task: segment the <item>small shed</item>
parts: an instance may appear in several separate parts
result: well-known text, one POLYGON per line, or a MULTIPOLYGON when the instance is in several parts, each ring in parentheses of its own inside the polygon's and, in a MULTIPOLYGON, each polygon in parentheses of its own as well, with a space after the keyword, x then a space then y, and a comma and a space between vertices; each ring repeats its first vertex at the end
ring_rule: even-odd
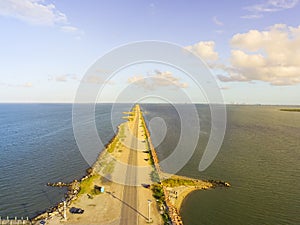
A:
POLYGON ((94 187, 95 191, 100 191, 100 193, 104 193, 105 189, 103 186, 99 186, 95 185, 94 187))

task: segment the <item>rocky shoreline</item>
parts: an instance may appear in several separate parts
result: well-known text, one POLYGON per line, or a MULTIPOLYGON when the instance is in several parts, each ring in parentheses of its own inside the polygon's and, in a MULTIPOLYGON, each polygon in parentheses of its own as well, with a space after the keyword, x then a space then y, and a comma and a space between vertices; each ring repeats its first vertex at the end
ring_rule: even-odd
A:
POLYGON ((85 179, 89 178, 90 175, 86 175, 79 180, 75 180, 69 183, 60 182, 52 183, 47 183, 46 185, 51 187, 55 187, 59 188, 66 187, 68 188, 67 192, 65 195, 65 199, 66 200, 60 202, 54 206, 47 209, 43 212, 32 218, 31 217, 31 221, 34 223, 41 220, 45 219, 57 214, 62 213, 64 204, 64 201, 65 201, 67 206, 69 206, 73 200, 77 199, 78 194, 80 190, 80 182, 84 181, 85 179))
MULTIPOLYGON (((66 187, 68 188, 64 200, 58 203, 54 206, 52 206, 45 210, 39 213, 35 216, 31 218, 30 219, 33 224, 38 221, 48 218, 54 215, 61 214, 62 214, 64 203, 65 200, 67 206, 69 206, 70 205, 72 201, 76 200, 80 191, 80 184, 85 180, 91 177, 92 175, 97 162, 105 152, 105 150, 109 148, 117 137, 118 136, 116 135, 104 146, 104 150, 100 152, 95 162, 92 167, 86 169, 86 174, 82 178, 73 180, 72 182, 66 183, 61 181, 57 182, 47 182, 46 186, 59 188, 66 187)), ((120 126, 118 126, 117 131, 117 135, 120 127, 120 126)))
POLYGON ((156 191, 161 188, 164 198, 163 204, 167 210, 167 215, 163 214, 162 215, 165 222, 169 221, 173 225, 182 225, 183 223, 182 219, 179 212, 182 203, 184 199, 187 195, 193 191, 200 190, 205 190, 210 188, 223 187, 230 187, 231 185, 227 182, 220 180, 200 180, 176 175, 172 175, 162 172, 159 164, 159 160, 153 145, 151 141, 151 137, 143 116, 142 117, 143 123, 145 131, 149 146, 150 154, 155 170, 154 172, 156 173, 159 181, 153 192, 154 196, 156 191), (177 190, 171 189, 173 188, 168 188, 166 181, 175 177, 175 183, 177 182, 176 186, 182 190, 181 194, 178 197, 177 190), (176 193, 175 196, 171 193, 176 193))

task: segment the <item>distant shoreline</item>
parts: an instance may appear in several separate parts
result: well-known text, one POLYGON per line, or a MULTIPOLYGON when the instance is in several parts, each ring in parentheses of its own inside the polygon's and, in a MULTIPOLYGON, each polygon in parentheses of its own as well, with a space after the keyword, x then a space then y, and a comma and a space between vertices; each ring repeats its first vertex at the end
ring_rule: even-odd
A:
POLYGON ((300 108, 284 108, 280 109, 280 111, 293 112, 300 112, 300 108))
MULTIPOLYGON (((84 104, 101 105, 111 105, 115 104, 122 105, 133 105, 133 103, 127 102, 117 102, 119 103, 111 102, 104 102, 92 103, 94 102, 89 103, 85 103, 67 102, 0 102, 0 105, 68 105, 79 104, 86 105, 84 104)), ((266 103, 262 104, 256 104, 230 103, 225 103, 221 105, 230 106, 260 106, 265 107, 263 106, 282 107, 300 107, 300 104, 289 104, 291 105, 283 104, 271 104, 266 103)), ((208 103, 202 102, 186 103, 176 102, 178 103, 173 103, 171 104, 178 105, 220 105, 217 103, 208 103)), ((147 104, 154 104, 163 105, 168 103, 156 102, 152 102, 148 103, 146 102, 144 103, 140 103, 140 105, 147 104)))

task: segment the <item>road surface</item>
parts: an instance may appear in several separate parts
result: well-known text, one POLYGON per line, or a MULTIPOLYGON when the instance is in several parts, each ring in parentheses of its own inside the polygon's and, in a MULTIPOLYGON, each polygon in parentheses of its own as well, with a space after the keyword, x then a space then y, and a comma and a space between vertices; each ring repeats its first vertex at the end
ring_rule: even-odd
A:
MULTIPOLYGON (((134 225, 138 224, 138 214, 139 214, 137 210, 137 186, 133 186, 126 185, 124 186, 123 199, 123 203, 121 211, 120 225, 134 225)), ((129 156, 127 169, 126 174, 126 183, 132 184, 136 184, 137 178, 137 167, 134 166, 137 165, 137 144, 138 138, 137 140, 139 125, 139 118, 140 114, 139 110, 136 110, 135 117, 133 122, 132 133, 132 138, 130 148, 130 152, 129 156)))

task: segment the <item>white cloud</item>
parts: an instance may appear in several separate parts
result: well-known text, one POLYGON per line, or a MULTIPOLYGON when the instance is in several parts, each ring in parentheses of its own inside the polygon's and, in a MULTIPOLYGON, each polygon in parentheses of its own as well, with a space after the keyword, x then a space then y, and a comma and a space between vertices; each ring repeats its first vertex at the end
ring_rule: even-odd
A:
POLYGON ((71 26, 67 25, 65 26, 61 26, 60 28, 63 32, 68 33, 74 35, 76 35, 76 37, 74 37, 78 40, 81 40, 81 38, 84 34, 84 32, 78 28, 74 26, 71 26))
POLYGON ((208 61, 213 61, 218 59, 218 54, 215 50, 215 42, 211 41, 208 41, 204 42, 200 42, 190 46, 184 48, 200 56, 203 60, 208 61))
POLYGON ((298 4, 299 0, 269 0, 265 2, 260 4, 257 4, 245 7, 245 10, 249 11, 251 13, 248 15, 242 16, 242 18, 251 19, 255 19, 263 17, 263 13, 269 13, 276 12, 293 8, 298 4))
POLYGON ((31 82, 28 82, 22 85, 24 87, 28 87, 29 88, 33 86, 31 82))
POLYGON ((53 80, 59 82, 66 82, 72 80, 78 81, 79 79, 77 75, 73 74, 62 74, 64 75, 60 75, 55 77, 49 77, 48 80, 51 81, 53 80))
POLYGON ((1 87, 2 86, 11 87, 18 87, 25 88, 29 88, 33 87, 33 84, 31 82, 27 82, 22 84, 14 84, 10 83, 0 82, 1 87))
POLYGON ((40 25, 45 25, 50 26, 48 25, 62 24, 67 23, 67 19, 66 15, 61 12, 57 10, 54 4, 45 4, 44 0, 0 0, 0 15, 10 17, 16 18, 31 24, 40 25))
POLYGON ((217 16, 215 16, 213 17, 213 21, 216 25, 221 26, 225 25, 222 23, 224 22, 222 22, 219 20, 218 20, 217 16))
POLYGON ((95 75, 90 75, 84 78, 86 79, 82 80, 87 83, 99 84, 103 84, 105 82, 103 78, 103 77, 95 75))
POLYGON ((67 76, 65 75, 60 75, 62 76, 57 76, 55 79, 55 81, 62 82, 66 82, 67 80, 67 76))
POLYGON ((227 86, 224 86, 219 88, 222 90, 229 90, 231 88, 227 86))
POLYGON ((105 80, 104 77, 98 74, 89 74, 91 75, 85 76, 82 80, 82 82, 92 84, 103 84, 114 85, 115 83, 113 81, 109 80, 105 80))
POLYGON ((243 67, 244 68, 253 68, 262 67, 266 64, 264 56, 263 56, 260 54, 247 54, 244 52, 240 50, 232 50, 231 53, 231 63, 234 67, 239 68, 243 67))
POLYGON ((261 14, 249 14, 251 15, 247 15, 241 16, 241 18, 246 19, 258 19, 263 17, 263 15, 261 14))
POLYGON ((17 19, 33 25, 48 26, 55 26, 59 27, 64 32, 76 35, 76 39, 81 39, 81 36, 84 35, 84 32, 76 27, 69 24, 67 17, 65 14, 56 9, 56 6, 53 4, 46 4, 44 0, 0 0, 0 16, 9 17, 17 19))
POLYGON ((230 77, 222 75, 223 74, 220 74, 216 76, 218 77, 220 81, 225 82, 235 82, 239 81, 240 82, 249 81, 248 79, 240 74, 231 74, 230 77))
POLYGON ((234 49, 231 52, 230 66, 217 66, 228 74, 228 76, 220 75, 218 76, 220 80, 224 82, 239 81, 264 81, 274 85, 292 85, 300 83, 300 52, 299 48, 300 44, 300 27, 290 27, 284 24, 277 24, 263 31, 255 30, 251 30, 246 33, 238 34, 234 35, 231 40, 231 44, 234 49))
POLYGON ((72 26, 63 26, 62 25, 61 30, 68 33, 75 33, 79 31, 80 30, 76 27, 72 26))
POLYGON ((249 11, 260 12, 274 12, 292 8, 296 6, 298 2, 298 0, 269 0, 266 2, 261 4, 257 4, 252 6, 246 7, 249 11))
POLYGON ((146 89, 152 90, 157 88, 160 87, 170 87, 183 88, 187 88, 188 84, 180 81, 180 78, 173 76, 172 72, 167 71, 163 72, 156 70, 154 74, 151 74, 147 76, 139 75, 128 78, 128 82, 142 87, 146 89))
POLYGON ((214 31, 218 34, 223 34, 225 32, 222 30, 216 30, 214 31))

